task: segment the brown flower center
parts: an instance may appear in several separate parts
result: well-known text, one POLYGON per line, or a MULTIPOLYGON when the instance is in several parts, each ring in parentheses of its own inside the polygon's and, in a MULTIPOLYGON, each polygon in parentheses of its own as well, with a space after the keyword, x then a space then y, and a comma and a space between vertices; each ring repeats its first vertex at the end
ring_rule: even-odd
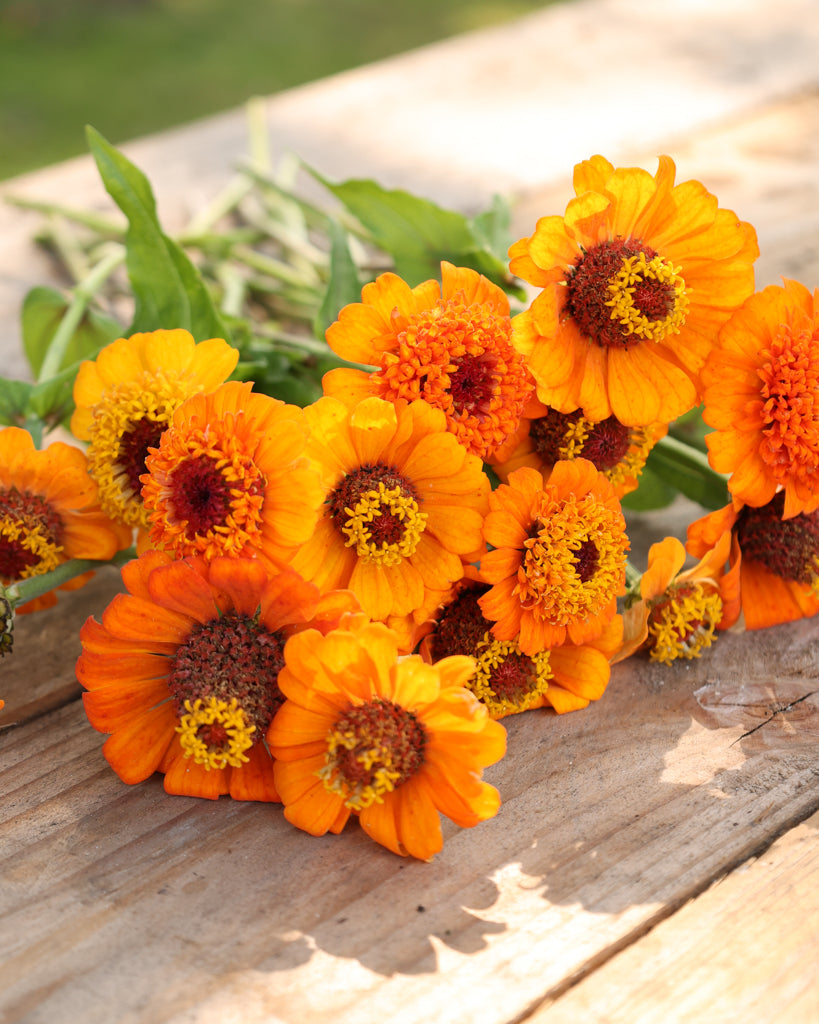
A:
POLYGON ((40 496, 13 487, 9 489, 0 489, 0 579, 14 581, 34 574, 32 570, 46 571, 54 567, 59 553, 62 549, 63 525, 59 516, 50 503, 40 496))
POLYGON ((783 579, 813 586, 819 572, 819 511, 807 514, 800 514, 785 520, 781 519, 784 508, 784 492, 780 491, 768 504, 759 508, 743 507, 738 516, 735 530, 744 559, 761 564, 768 570, 783 579))
POLYGON ((166 420, 157 421, 146 416, 131 424, 129 428, 123 432, 119 440, 117 457, 116 461, 119 468, 125 475, 131 494, 140 495, 142 486, 140 478, 146 471, 145 461, 149 453, 148 449, 158 447, 161 435, 168 425, 166 420))
POLYGON ((478 603, 479 597, 488 590, 488 586, 476 586, 462 591, 439 615, 436 629, 430 641, 432 654, 434 661, 453 655, 474 655, 491 624, 484 618, 478 603))
MULTIPOLYGON (((186 712, 185 702, 195 706, 197 699, 204 703, 213 700, 229 705, 233 702, 241 709, 248 727, 255 727, 254 737, 256 741, 263 738, 272 719, 284 700, 278 685, 278 675, 284 663, 282 637, 269 631, 254 618, 231 612, 198 626, 176 652, 168 678, 168 684, 180 720, 186 712)), ((221 727, 217 721, 211 727, 217 730, 221 727)))
MULTIPOLYGON (((205 534, 216 526, 224 524, 230 510, 231 496, 231 486, 219 468, 217 461, 204 454, 180 463, 171 473, 169 503, 177 520, 185 523, 185 532, 189 539, 205 534)), ((258 484, 256 488, 258 494, 263 490, 259 482, 253 482, 258 484)))

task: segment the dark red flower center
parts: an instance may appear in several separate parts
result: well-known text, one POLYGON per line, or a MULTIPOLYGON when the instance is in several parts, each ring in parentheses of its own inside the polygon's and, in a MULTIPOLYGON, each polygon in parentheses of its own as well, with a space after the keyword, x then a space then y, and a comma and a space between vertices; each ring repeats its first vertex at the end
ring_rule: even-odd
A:
MULTIPOLYGON (((168 684, 180 719, 185 713, 185 701, 206 700, 211 697, 228 703, 234 698, 244 713, 248 726, 255 726, 254 740, 263 739, 272 718, 285 699, 278 686, 278 674, 284 664, 283 647, 284 639, 276 633, 272 633, 254 618, 228 611, 221 617, 197 626, 176 652, 168 678, 168 684)), ((215 730, 223 728, 217 723, 213 724, 215 730)))
POLYGON ((426 741, 425 731, 412 712, 390 701, 377 698, 369 702, 349 709, 333 726, 333 736, 350 738, 345 745, 336 745, 333 756, 334 767, 350 789, 360 791, 368 787, 379 788, 381 784, 378 774, 386 768, 396 776, 391 780, 393 787, 397 787, 417 773, 423 764, 426 741), (372 751, 378 752, 373 760, 372 751))
POLYGON ((19 579, 25 570, 34 566, 41 560, 39 555, 25 546, 22 541, 25 535, 37 532, 44 541, 55 546, 61 546, 63 538, 63 525, 58 513, 43 497, 13 488, 0 490, 0 521, 22 530, 21 537, 0 536, 0 578, 10 581, 19 579))
POLYGON ((592 579, 599 565, 599 552, 597 546, 590 538, 581 542, 580 546, 575 555, 575 570, 583 583, 585 583, 592 579))
POLYGON ((780 490, 768 504, 759 508, 743 507, 738 516, 735 531, 745 560, 757 562, 782 579, 810 585, 816 579, 819 554, 819 511, 807 514, 800 514, 785 520, 781 519, 784 508, 784 492, 780 490))
POLYGON ((550 407, 545 415, 532 421, 530 425, 530 436, 534 450, 546 464, 552 464, 562 459, 561 448, 565 447, 567 436, 567 429, 577 423, 582 417, 582 412, 578 410, 567 414, 563 414, 550 407))
POLYGON ((492 624, 484 618, 478 603, 479 598, 488 590, 489 586, 475 586, 464 590, 440 613, 435 631, 430 641, 433 660, 437 661, 452 655, 464 655, 475 656, 479 645, 492 624))
POLYGON ((537 681, 537 674, 531 658, 521 653, 509 653, 500 664, 492 668, 489 674, 489 685, 498 700, 506 700, 513 704, 519 704, 529 695, 537 681))
MULTIPOLYGON (((612 306, 605 304, 610 301, 609 284, 620 272, 625 261, 643 253, 647 261, 657 257, 657 251, 635 239, 625 240, 618 238, 599 243, 581 255, 569 272, 567 279, 567 297, 563 312, 573 319, 581 333, 601 346, 627 347, 641 340, 638 334, 628 333, 617 319, 612 319, 612 306)), ((676 300, 674 286, 665 281, 644 278, 635 284, 631 304, 650 321, 661 321, 673 311, 676 300)))
POLYGON ((613 416, 593 425, 583 445, 582 452, 582 457, 591 461, 598 470, 602 472, 613 469, 627 456, 631 443, 631 434, 629 429, 613 416))
POLYGON ((457 360, 457 368, 450 376, 449 392, 457 411, 465 411, 471 414, 485 414, 489 412, 491 401, 497 390, 497 360, 493 353, 486 352, 478 356, 466 355, 457 360))
POLYGON ((216 461, 208 456, 203 455, 180 462, 170 477, 170 505, 177 520, 185 523, 185 532, 189 539, 205 534, 216 526, 224 524, 230 510, 231 494, 231 485, 225 478, 216 461))
MULTIPOLYGON (((345 476, 329 496, 327 500, 330 515, 337 529, 341 530, 350 519, 350 510, 355 509, 365 494, 378 490, 381 483, 388 492, 398 488, 403 496, 418 500, 416 491, 411 482, 391 466, 377 464, 362 466, 345 476)), ((371 541, 374 546, 398 544, 404 536, 405 524, 385 507, 368 524, 371 535, 371 541)))
POLYGON ((158 448, 162 434, 167 426, 167 420, 158 421, 144 417, 131 425, 130 429, 123 432, 119 440, 117 462, 124 472, 134 494, 139 495, 142 487, 140 476, 146 473, 145 461, 149 453, 148 448, 158 448))

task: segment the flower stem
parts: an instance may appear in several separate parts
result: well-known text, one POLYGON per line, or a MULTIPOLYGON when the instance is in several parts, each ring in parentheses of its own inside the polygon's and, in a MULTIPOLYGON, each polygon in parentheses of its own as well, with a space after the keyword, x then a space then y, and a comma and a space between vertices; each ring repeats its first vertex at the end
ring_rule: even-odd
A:
POLYGON ((85 559, 70 559, 62 563, 51 571, 20 580, 5 587, 5 596, 14 606, 21 605, 38 597, 82 574, 109 565, 119 567, 136 557, 135 548, 131 547, 118 553, 109 561, 85 559))

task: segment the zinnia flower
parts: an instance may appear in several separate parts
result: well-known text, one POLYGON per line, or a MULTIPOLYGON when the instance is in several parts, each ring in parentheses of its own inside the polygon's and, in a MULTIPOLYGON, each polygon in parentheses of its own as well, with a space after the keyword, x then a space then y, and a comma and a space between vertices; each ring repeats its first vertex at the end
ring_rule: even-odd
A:
MULTIPOLYGON (((45 573, 73 558, 107 561, 131 542, 131 532, 112 522, 100 507, 98 487, 88 474, 86 455, 79 448, 56 441, 43 450, 37 450, 29 432, 17 427, 0 429, 0 581, 5 585, 45 573)), ((49 607, 56 603, 56 595, 51 591, 16 607, 21 614, 49 607)), ((91 578, 92 573, 86 573, 62 584, 59 589, 71 590, 79 588, 91 578)))
POLYGON ((351 410, 337 400, 326 396, 304 410, 312 433, 308 452, 322 470, 326 497, 323 514, 312 537, 306 541, 292 562, 294 569, 323 589, 351 588, 370 618, 383 621, 392 616, 406 616, 425 605, 429 591, 447 592, 449 585, 462 577, 464 562, 482 548, 481 528, 490 486, 479 458, 469 454, 447 430, 443 412, 423 402, 393 404, 375 397, 363 400, 351 410))
POLYGON ((505 292, 476 272, 441 262, 442 286, 432 279, 412 288, 394 273, 383 274, 362 289, 362 302, 344 307, 325 335, 331 348, 346 360, 377 366, 373 372, 343 368, 330 371, 323 379, 324 392, 351 405, 372 394, 389 401, 421 399, 444 411, 448 428, 470 452, 483 458, 500 446, 517 427, 525 402, 534 388, 521 355, 512 347, 509 302, 505 292))
POLYGON ((399 659, 396 638, 389 628, 354 615, 324 637, 310 630, 288 640, 279 684, 287 699, 268 730, 268 743, 276 760, 275 779, 289 822, 314 835, 340 831, 354 812, 371 838, 396 853, 428 860, 443 847, 439 811, 461 827, 470 827, 495 815, 501 802, 497 790, 481 780, 482 768, 498 761, 505 753, 505 729, 490 719, 486 710, 462 684, 474 669, 471 659, 455 656, 430 667, 417 654, 399 659))
POLYGON ((649 548, 647 569, 640 579, 639 599, 628 601, 624 617, 624 644, 616 660, 621 660, 642 646, 647 647, 651 659, 669 665, 678 658, 693 659, 711 645, 717 629, 729 629, 737 620, 741 611, 738 566, 726 572, 731 542, 730 532, 724 532, 696 566, 681 572, 686 556, 685 548, 676 537, 668 537, 649 548))
POLYGON ((622 617, 614 616, 602 633, 587 645, 578 646, 568 643, 529 655, 523 653, 517 639, 499 640, 491 635, 492 622, 484 617, 478 600, 490 587, 477 581, 468 583, 439 614, 434 630, 422 640, 420 652, 430 664, 457 654, 475 657, 476 669, 466 684, 486 706, 492 718, 498 719, 530 709, 551 706, 559 714, 583 708, 604 694, 610 677, 610 661, 622 644, 622 617))
POLYGON ((729 210, 719 209, 715 198, 696 180, 674 186, 675 166, 670 158, 661 156, 656 176, 638 168, 616 168, 599 155, 576 166, 574 176, 575 198, 569 202, 565 215, 540 218, 532 237, 519 240, 510 249, 510 270, 541 289, 529 309, 514 319, 513 343, 528 359, 540 400, 564 413, 581 408, 585 417, 596 422, 615 416, 623 424, 634 426, 671 421, 698 403, 698 374, 726 319, 754 290, 753 262, 759 254, 754 229, 729 210))
POLYGON ((557 463, 546 483, 540 473, 526 466, 516 471, 490 495, 490 512, 484 524, 484 538, 494 549, 481 559, 481 575, 494 586, 479 602, 485 618, 493 620, 492 635, 499 640, 517 640, 523 653, 532 655, 567 642, 584 645, 599 635, 616 613, 616 598, 624 591, 626 551, 629 547, 622 511, 609 481, 586 459, 557 463))
POLYGON ((744 627, 750 631, 815 615, 819 609, 819 511, 799 514, 784 519, 785 492, 780 490, 768 504, 758 507, 729 505, 705 516, 689 525, 686 549, 697 558, 713 547, 724 533, 730 533, 732 541, 729 559, 731 567, 738 572, 744 627))
POLYGON ((704 421, 718 430, 706 437, 712 467, 731 476, 727 485, 736 501, 755 506, 766 505, 780 488, 785 492, 784 518, 819 508, 819 289, 813 295, 801 284, 786 279, 784 287, 771 286, 752 296, 721 330, 719 348, 712 351, 702 372, 705 394, 704 421))
POLYGON ((211 393, 194 395, 178 408, 158 444, 144 461, 148 472, 141 477, 144 506, 150 522, 150 539, 154 546, 170 551, 177 558, 198 554, 209 559, 220 554, 262 558, 271 570, 287 565, 297 548, 311 537, 323 496, 318 475, 305 455, 308 432, 302 409, 260 393, 252 393, 252 383, 226 382, 211 393))
POLYGON ((519 428, 510 440, 488 460, 502 482, 506 482, 510 473, 521 466, 530 466, 548 476, 556 462, 581 457, 591 462, 611 483, 618 498, 636 489, 649 453, 658 440, 667 433, 667 424, 661 423, 628 427, 613 416, 598 422, 587 419, 580 410, 564 414, 533 399, 529 402, 519 428))
POLYGON ((78 439, 90 441, 88 452, 90 472, 99 485, 101 504, 110 517, 132 527, 147 528, 147 516, 142 504, 140 477, 145 471, 145 460, 149 448, 156 446, 175 409, 192 394, 213 389, 229 376, 238 362, 238 351, 217 337, 196 344, 187 330, 156 330, 116 340, 101 351, 95 361, 83 361, 74 383, 75 410, 71 422, 71 430, 78 439))
POLYGON ((98 731, 111 734, 103 746, 104 755, 121 779, 130 784, 141 782, 157 770, 165 773, 164 786, 168 793, 215 799, 226 792, 236 799, 278 801, 265 733, 283 698, 277 684, 287 637, 308 626, 328 629, 358 604, 350 593, 320 596, 318 590, 288 570, 270 578, 259 560, 219 557, 209 563, 199 558, 171 561, 165 553, 150 551, 121 570, 128 593, 117 595, 102 615, 102 624, 90 617, 80 631, 83 650, 77 664, 77 677, 88 692, 82 696, 89 721, 98 731))

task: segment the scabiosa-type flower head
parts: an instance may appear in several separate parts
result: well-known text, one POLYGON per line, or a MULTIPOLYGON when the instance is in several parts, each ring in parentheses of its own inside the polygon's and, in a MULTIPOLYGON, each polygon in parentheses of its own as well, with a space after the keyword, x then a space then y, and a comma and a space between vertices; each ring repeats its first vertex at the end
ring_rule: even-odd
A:
POLYGON ((117 595, 103 614, 101 624, 90 617, 79 634, 84 649, 77 663, 77 677, 87 691, 83 699, 90 723, 100 732, 111 733, 102 750, 117 774, 127 783, 141 782, 157 770, 164 773, 167 793, 215 798, 226 793, 237 799, 277 800, 270 755, 263 738, 283 699, 278 683, 286 640, 308 626, 328 630, 342 615, 359 607, 351 593, 324 595, 289 570, 270 578, 259 559, 216 557, 210 563, 198 557, 174 562, 165 553, 152 551, 122 568, 127 594, 117 595))
POLYGON ((766 505, 780 488, 785 494, 784 517, 819 509, 819 289, 812 294, 798 282, 785 280, 784 287, 771 286, 749 298, 721 330, 719 347, 711 353, 701 375, 705 388, 704 420, 718 432, 706 436, 710 461, 716 470, 730 474, 728 486, 736 502, 757 506, 766 505))
POLYGON ((415 654, 399 659, 396 636, 382 623, 369 623, 361 615, 349 617, 325 636, 307 631, 288 641, 279 683, 287 699, 270 727, 267 738, 276 761, 275 778, 288 821, 314 835, 341 831, 352 813, 357 815, 363 828, 376 841, 396 853, 428 860, 442 847, 439 811, 462 827, 471 827, 495 815, 501 802, 496 789, 481 780, 482 769, 500 759, 505 753, 505 731, 462 684, 474 669, 471 658, 450 657, 431 667, 415 654))
POLYGON ((305 454, 308 433, 302 409, 252 391, 252 383, 227 382, 208 394, 196 394, 177 409, 158 445, 145 460, 147 473, 141 477, 143 499, 150 525, 150 539, 154 546, 170 551, 176 558, 197 554, 210 558, 220 554, 261 557, 271 570, 287 565, 298 547, 311 536, 323 495, 318 475, 305 454))
POLYGON ((550 706, 559 713, 581 709, 603 695, 610 677, 610 661, 622 642, 622 618, 616 615, 601 634, 590 644, 579 646, 569 643, 529 655, 523 653, 517 640, 498 640, 492 634, 492 622, 484 617, 478 601, 490 588, 477 577, 465 585, 439 614, 433 631, 422 640, 420 651, 423 657, 433 664, 442 658, 457 655, 474 656, 477 668, 466 684, 487 707, 492 718, 498 719, 530 709, 550 706))
POLYGON ((613 416, 598 422, 587 419, 580 410, 562 414, 534 399, 529 402, 520 426, 514 437, 488 460, 502 482, 506 482, 510 473, 521 466, 530 466, 542 472, 546 478, 557 461, 586 458, 611 482, 618 499, 636 489, 648 455, 655 444, 667 431, 667 425, 662 423, 628 427, 613 416))
POLYGON ((726 531, 732 538, 729 561, 733 570, 738 571, 744 628, 752 630, 815 615, 819 609, 819 511, 797 514, 784 519, 785 493, 779 490, 767 504, 759 507, 730 505, 707 515, 691 524, 688 529, 687 550, 696 557, 702 556, 726 531))
POLYGON ((585 417, 597 423, 611 416, 630 426, 670 421, 697 404, 699 389, 698 374, 723 322, 753 291, 753 263, 759 253, 754 230, 728 210, 719 209, 715 198, 696 180, 674 185, 675 167, 670 158, 661 156, 656 176, 638 168, 616 168, 599 155, 575 167, 575 195, 563 216, 542 217, 531 237, 520 240, 510 248, 510 270, 541 289, 529 309, 514 319, 513 343, 527 357, 540 400, 564 413, 581 408, 585 417))
POLYGON ((140 477, 145 471, 145 461, 149 448, 156 446, 175 409, 192 394, 213 389, 228 378, 238 362, 238 351, 221 339, 210 339, 197 344, 187 330, 175 329, 142 333, 116 340, 101 351, 95 360, 82 362, 74 384, 75 411, 71 421, 71 430, 78 439, 90 441, 88 452, 90 472, 99 485, 102 506, 109 516, 131 527, 147 528, 147 515, 142 505, 140 477))
MULTIPOLYGON (((130 543, 131 533, 111 521, 100 506, 98 488, 88 473, 86 455, 81 449, 56 441, 43 450, 37 450, 29 433, 21 428, 8 427, 0 430, 0 581, 6 585, 47 572, 72 558, 108 560, 130 543)), ((16 607, 18 612, 27 613, 56 604, 56 595, 52 591, 16 607)), ((91 574, 86 573, 63 584, 60 589, 76 589, 88 581, 91 574)))
POLYGON ((557 463, 546 483, 541 473, 526 467, 517 470, 490 495, 490 511, 484 526, 484 538, 494 549, 481 559, 481 573, 494 587, 479 600, 484 615, 493 621, 492 634, 501 641, 517 638, 522 652, 531 655, 569 641, 583 645, 598 636, 616 613, 616 597, 625 591, 625 554, 628 548, 623 512, 608 480, 585 459, 557 463))
POLYGON ((516 428, 533 384, 520 354, 512 347, 508 298, 502 290, 475 271, 441 263, 442 285, 431 279, 411 289, 399 276, 388 272, 363 288, 362 301, 342 308, 338 320, 327 331, 327 342, 336 353, 351 361, 376 366, 372 373, 351 369, 333 369, 322 379, 325 393, 352 404, 372 394, 389 401, 422 399, 445 412, 447 427, 470 452, 484 458, 501 445, 516 428))
POLYGON ((647 647, 651 659, 668 665, 679 658, 692 659, 713 643, 716 629, 729 629, 738 619, 740 612, 739 575, 737 566, 726 572, 731 543, 730 532, 725 532, 697 565, 681 573, 685 558, 685 549, 679 540, 671 536, 651 546, 648 555, 648 566, 640 581, 639 592, 629 596, 624 617, 624 642, 618 661, 642 646, 647 647))
POLYGON ((323 589, 350 588, 357 594, 365 612, 376 621, 410 614, 427 605, 430 592, 445 593, 451 584, 462 577, 465 561, 482 548, 481 528, 490 486, 478 456, 470 455, 446 429, 444 413, 423 402, 393 404, 378 398, 366 398, 352 409, 327 396, 305 409, 311 435, 308 452, 322 472, 325 497, 322 515, 314 533, 294 558, 292 567, 323 589))

